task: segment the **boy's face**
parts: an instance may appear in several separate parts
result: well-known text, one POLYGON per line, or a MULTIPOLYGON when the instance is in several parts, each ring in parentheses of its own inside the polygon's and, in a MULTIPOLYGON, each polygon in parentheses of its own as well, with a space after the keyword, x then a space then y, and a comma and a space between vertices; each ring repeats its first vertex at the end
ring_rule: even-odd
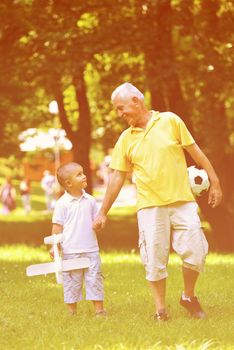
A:
POLYGON ((82 167, 77 165, 78 166, 73 166, 70 171, 70 175, 65 182, 67 182, 66 183, 68 190, 81 190, 86 188, 87 186, 87 179, 84 173, 83 174, 83 169, 82 167))

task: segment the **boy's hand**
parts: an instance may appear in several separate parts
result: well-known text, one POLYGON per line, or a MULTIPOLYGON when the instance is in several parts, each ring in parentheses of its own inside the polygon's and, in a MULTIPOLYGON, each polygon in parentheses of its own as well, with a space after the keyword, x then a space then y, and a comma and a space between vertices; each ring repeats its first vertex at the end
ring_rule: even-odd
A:
POLYGON ((105 224, 106 224, 107 216, 103 214, 99 214, 95 219, 93 223, 93 230, 97 232, 104 228, 105 224))
POLYGON ((54 251, 53 246, 49 251, 50 258, 53 260, 54 260, 54 251))
MULTIPOLYGON (((49 251, 50 258, 53 260, 54 260, 54 250, 52 246, 49 251)), ((61 251, 61 247, 59 243, 58 245, 59 255, 61 251)))

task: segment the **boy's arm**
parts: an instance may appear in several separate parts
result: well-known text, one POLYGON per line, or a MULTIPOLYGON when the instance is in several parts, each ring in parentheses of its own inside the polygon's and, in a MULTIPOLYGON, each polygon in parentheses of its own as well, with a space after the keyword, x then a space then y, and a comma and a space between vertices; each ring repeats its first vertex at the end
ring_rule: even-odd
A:
MULTIPOLYGON (((57 234, 62 233, 63 229, 63 226, 59 224, 53 223, 52 228, 51 234, 57 234)), ((51 250, 50 248, 49 252, 51 259, 54 259, 54 254, 53 247, 51 247, 51 250)), ((61 249, 60 244, 58 244, 58 248, 60 252, 61 249)))
POLYGON ((196 164, 200 166, 207 172, 210 182, 210 187, 209 191, 208 202, 212 207, 213 208, 217 207, 220 203, 222 199, 222 191, 221 189, 219 180, 212 165, 209 160, 196 143, 193 144, 185 147, 186 150, 191 156, 196 163, 196 164))
POLYGON ((55 234, 63 233, 62 232, 63 230, 63 226, 59 224, 53 223, 52 228, 52 232, 50 233, 55 234))

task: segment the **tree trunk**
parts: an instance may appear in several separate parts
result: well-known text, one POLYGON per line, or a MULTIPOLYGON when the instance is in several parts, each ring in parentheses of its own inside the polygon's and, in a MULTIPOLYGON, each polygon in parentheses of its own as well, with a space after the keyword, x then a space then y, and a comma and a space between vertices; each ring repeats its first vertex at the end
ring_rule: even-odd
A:
POLYGON ((155 62, 155 56, 150 54, 150 52, 146 50, 145 53, 146 78, 151 97, 151 105, 152 109, 156 110, 161 112, 166 110, 166 103, 164 99, 164 95, 162 90, 163 86, 159 77, 157 65, 157 62, 155 62))
POLYGON ((74 156, 75 160, 83 167, 85 175, 87 176, 88 185, 87 192, 92 193, 92 176, 90 163, 89 156, 91 144, 91 118, 87 95, 86 87, 84 77, 84 71, 77 71, 73 77, 73 81, 75 88, 77 101, 79 106, 78 131, 76 136, 72 140, 74 147, 74 156))
POLYGON ((183 96, 180 81, 176 69, 176 64, 174 52, 173 48, 172 35, 172 17, 171 0, 165 0, 163 1, 158 1, 157 15, 158 29, 158 44, 157 56, 161 64, 161 73, 163 84, 162 88, 165 95, 164 99, 168 101, 168 106, 171 111, 179 115, 184 121, 190 132, 193 132, 193 128, 192 124, 191 117, 188 112, 188 109, 186 105, 186 102, 183 96))
POLYGON ((59 115, 61 124, 63 128, 66 132, 68 137, 72 143, 73 147, 73 151, 74 161, 80 164, 83 168, 84 172, 87 177, 88 186, 87 187, 87 192, 92 193, 92 176, 90 166, 89 155, 91 143, 91 119, 90 115, 89 106, 86 94, 86 88, 84 79, 83 72, 79 72, 73 77, 73 81, 76 93, 76 96, 79 108, 79 116, 77 122, 77 132, 73 131, 70 123, 67 117, 64 105, 62 89, 61 89, 58 83, 55 88, 55 94, 59 109, 59 115))
POLYGON ((204 217, 209 223, 211 225, 213 240, 213 246, 216 250, 224 252, 229 252, 234 250, 234 221, 233 204, 234 200, 233 181, 234 176, 233 172, 234 156, 233 154, 224 154, 221 160, 218 156, 219 162, 218 162, 211 158, 213 164, 220 180, 221 185, 223 193, 223 199, 221 205, 213 210, 207 203, 207 199, 206 196, 201 196, 201 198, 198 198, 198 203, 201 209, 201 211, 204 217))
POLYGON ((61 87, 60 88, 58 83, 55 88, 55 94, 56 100, 58 104, 59 112, 59 116, 62 127, 66 132, 68 138, 72 141, 72 140, 74 137, 74 133, 72 129, 68 119, 67 118, 66 112, 64 107, 64 103, 62 90, 61 87))

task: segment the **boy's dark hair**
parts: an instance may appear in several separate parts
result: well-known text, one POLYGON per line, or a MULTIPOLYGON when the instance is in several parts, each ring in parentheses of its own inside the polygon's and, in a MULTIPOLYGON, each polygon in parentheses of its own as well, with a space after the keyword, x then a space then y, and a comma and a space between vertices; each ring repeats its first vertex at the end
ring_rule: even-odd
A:
POLYGON ((71 162, 64 164, 60 166, 57 170, 57 179, 60 185, 64 187, 66 187, 65 184, 66 186, 65 180, 69 178, 70 174, 70 170, 75 167, 80 166, 80 164, 74 162, 71 162))

